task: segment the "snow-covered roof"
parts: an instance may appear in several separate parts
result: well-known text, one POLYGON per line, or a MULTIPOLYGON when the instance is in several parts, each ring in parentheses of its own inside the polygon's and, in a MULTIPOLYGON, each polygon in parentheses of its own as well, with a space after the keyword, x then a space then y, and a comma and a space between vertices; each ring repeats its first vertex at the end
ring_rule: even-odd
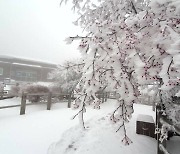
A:
POLYGON ((51 62, 43 61, 40 59, 33 59, 26 57, 18 57, 7 55, 0 55, 0 58, 11 59, 17 59, 25 61, 38 62, 46 64, 50 64, 57 65, 57 64, 51 62))
POLYGON ((137 121, 147 122, 150 123, 154 123, 153 117, 149 115, 141 114, 139 114, 137 118, 137 121))
POLYGON ((10 63, 8 62, 0 61, 2 63, 10 63))
POLYGON ((36 65, 32 65, 20 63, 11 63, 15 65, 27 66, 32 67, 36 67, 40 68, 42 66, 36 65))

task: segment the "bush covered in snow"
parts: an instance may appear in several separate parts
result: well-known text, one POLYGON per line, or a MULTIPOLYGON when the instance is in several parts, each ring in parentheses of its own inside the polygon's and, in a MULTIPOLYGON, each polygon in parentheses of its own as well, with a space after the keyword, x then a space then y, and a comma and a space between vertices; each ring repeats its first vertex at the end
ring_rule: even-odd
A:
POLYGON ((14 96, 19 96, 20 94, 20 90, 21 86, 18 84, 14 85, 12 85, 10 90, 9 93, 14 96))
MULTIPOLYGON (((23 93, 32 94, 43 93, 47 93, 51 90, 49 90, 49 87, 45 86, 45 85, 29 83, 25 83, 21 84, 17 84, 11 87, 10 94, 12 95, 21 97, 23 93)), ((31 102, 39 102, 41 97, 42 96, 38 96, 33 95, 29 96, 26 98, 31 102)))
POLYGON ((53 93, 63 93, 63 90, 60 85, 59 86, 56 82, 54 83, 49 86, 48 86, 50 91, 53 93))
MULTIPOLYGON (((49 92, 49 88, 46 86, 35 84, 27 84, 26 86, 22 87, 21 88, 21 93, 33 94, 40 93, 45 93, 49 92)), ((41 97, 42 96, 40 96, 31 95, 26 98, 31 102, 36 103, 34 102, 39 102, 41 97)))

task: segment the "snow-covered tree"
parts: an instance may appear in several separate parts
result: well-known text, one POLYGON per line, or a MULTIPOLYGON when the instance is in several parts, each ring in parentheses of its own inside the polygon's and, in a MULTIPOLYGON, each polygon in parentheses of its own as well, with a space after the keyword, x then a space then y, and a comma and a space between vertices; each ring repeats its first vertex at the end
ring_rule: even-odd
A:
POLYGON ((53 85, 53 86, 58 87, 61 89, 61 92, 72 92, 75 87, 77 84, 81 77, 81 67, 82 69, 81 64, 80 66, 78 62, 81 60, 73 60, 71 61, 67 61, 61 65, 58 65, 57 69, 56 69, 50 73, 51 79, 52 77, 55 81, 53 85))
MULTIPOLYGON (((160 133, 160 139, 159 137, 160 142, 164 142, 163 141, 168 139, 175 134, 180 134, 180 97, 176 97, 178 90, 179 92, 180 86, 177 86, 167 91, 161 91, 160 96, 160 98, 162 102, 158 107, 158 114, 160 115, 159 120, 158 120, 161 127, 159 129, 157 126, 156 131, 156 133, 160 133), (169 136, 170 132, 173 135, 169 136)), ((163 151, 164 147, 161 143, 160 145, 160 149, 163 151)))
POLYGON ((180 60, 180 1, 176 0, 98 0, 97 2, 88 0, 72 0, 73 4, 73 9, 80 15, 75 24, 82 27, 86 34, 85 36, 77 36, 66 39, 67 43, 71 43, 75 40, 80 40, 79 49, 83 58, 82 78, 74 91, 80 96, 74 101, 74 107, 80 109, 77 115, 79 115, 84 128, 83 114, 85 110, 85 106, 91 101, 95 108, 99 109, 101 102, 96 96, 96 92, 106 84, 108 90, 116 91, 119 97, 117 97, 117 107, 113 112, 110 118, 114 123, 120 122, 117 131, 122 127, 124 131, 124 137, 122 141, 128 145, 131 141, 127 136, 125 123, 130 119, 133 112, 133 103, 135 103, 139 94, 138 86, 142 84, 154 83, 158 83, 161 90, 169 90, 180 84, 180 60))

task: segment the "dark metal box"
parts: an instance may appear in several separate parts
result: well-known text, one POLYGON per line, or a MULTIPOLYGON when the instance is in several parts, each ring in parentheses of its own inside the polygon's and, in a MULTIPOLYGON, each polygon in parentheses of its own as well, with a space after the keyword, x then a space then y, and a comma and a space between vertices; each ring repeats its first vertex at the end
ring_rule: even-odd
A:
POLYGON ((148 115, 139 114, 137 118, 136 125, 136 133, 139 134, 140 134, 152 137, 153 138, 155 138, 155 124, 152 116, 148 115))

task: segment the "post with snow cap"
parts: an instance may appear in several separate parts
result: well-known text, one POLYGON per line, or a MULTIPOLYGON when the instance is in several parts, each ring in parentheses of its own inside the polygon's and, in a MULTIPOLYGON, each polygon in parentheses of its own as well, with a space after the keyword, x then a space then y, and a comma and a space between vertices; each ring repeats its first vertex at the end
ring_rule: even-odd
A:
POLYGON ((0 91, 0 100, 4 99, 3 98, 3 91, 0 91))
POLYGON ((50 110, 51 109, 52 99, 52 92, 49 92, 48 97, 47 106, 47 110, 50 110))
POLYGON ((102 97, 102 103, 106 102, 105 101, 105 93, 103 91, 101 95, 102 97))
POLYGON ((71 93, 72 93, 71 91, 68 95, 68 108, 71 108, 71 93))
POLYGON ((105 92, 105 102, 107 102, 108 92, 105 92))
POLYGON ((20 115, 26 114, 25 113, 26 105, 26 102, 27 94, 23 92, 22 95, 21 102, 20 115))

